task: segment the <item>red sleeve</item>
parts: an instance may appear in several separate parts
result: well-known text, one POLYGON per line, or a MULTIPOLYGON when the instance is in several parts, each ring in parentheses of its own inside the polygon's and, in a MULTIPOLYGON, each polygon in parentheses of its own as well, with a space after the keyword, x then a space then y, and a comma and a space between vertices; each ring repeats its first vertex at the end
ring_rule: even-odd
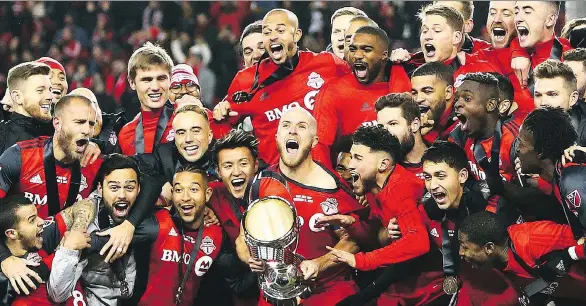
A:
POLYGON ((520 43, 518 37, 515 37, 511 42, 509 47, 511 50, 511 59, 515 58, 516 57, 522 57, 529 58, 529 56, 526 50, 520 46, 520 43))
POLYGON ((314 114, 317 124, 317 129, 318 145, 313 149, 312 154, 313 158, 327 167, 332 168, 331 162, 330 149, 337 136, 338 126, 338 113, 336 107, 336 91, 334 86, 337 82, 332 82, 319 92, 316 99, 314 114))
POLYGON ((473 53, 475 53, 482 50, 491 48, 492 46, 490 43, 481 39, 476 38, 472 38, 474 45, 473 49, 473 53))
POLYGON ((408 75, 402 65, 393 65, 391 69, 391 77, 389 81, 389 93, 396 93, 411 92, 411 86, 410 79, 408 75))
POLYGON ((538 221, 536 222, 526 223, 515 226, 511 226, 516 230, 515 249, 520 256, 531 266, 535 265, 535 262, 543 256, 553 251, 565 249, 576 245, 571 229, 568 225, 563 225, 555 223, 551 221, 538 221))
POLYGON ((393 205, 400 205, 405 208, 396 218, 401 229, 405 229, 401 238, 382 248, 366 253, 362 253, 355 254, 356 265, 356 269, 361 270, 373 270, 382 266, 402 262, 420 256, 428 252, 430 248, 430 244, 426 229, 419 212, 416 201, 411 197, 407 197, 400 200, 399 203, 393 203, 393 205))
POLYGON ((133 142, 135 138, 136 122, 136 118, 132 121, 123 126, 119 133, 118 138, 119 145, 121 149, 123 155, 130 156, 135 155, 135 150, 133 142))
POLYGON ((344 60, 339 58, 335 55, 331 54, 333 59, 333 61, 336 67, 336 75, 339 76, 343 76, 349 73, 351 73, 351 70, 349 64, 345 61, 344 60))
POLYGON ((59 234, 59 238, 62 239, 64 235, 67 230, 67 226, 64 221, 62 216, 61 213, 60 213, 55 216, 55 220, 56 224, 59 234))

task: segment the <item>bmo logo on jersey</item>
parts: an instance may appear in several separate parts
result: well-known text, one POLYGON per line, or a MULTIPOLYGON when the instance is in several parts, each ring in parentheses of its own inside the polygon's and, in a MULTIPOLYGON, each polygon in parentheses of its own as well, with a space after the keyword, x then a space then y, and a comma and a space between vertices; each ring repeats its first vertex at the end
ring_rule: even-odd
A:
POLYGON ((40 195, 29 192, 24 192, 24 194, 25 198, 29 199, 33 204, 38 205, 46 205, 47 203, 47 195, 43 195, 42 198, 40 195))
MULTIPOLYGON (((308 225, 310 230, 313 232, 320 232, 325 230, 325 227, 316 227, 317 222, 320 217, 325 215, 322 213, 316 213, 310 217, 308 225)), ((304 223, 305 225, 305 221, 302 216, 298 216, 298 219, 299 227, 303 227, 304 223)))
POLYGON ((309 92, 304 96, 302 105, 300 102, 295 101, 288 104, 284 105, 280 108, 275 108, 272 110, 265 111, 266 118, 270 122, 280 119, 285 112, 294 107, 303 107, 309 110, 313 110, 315 102, 315 97, 319 92, 319 90, 314 90, 309 92))
POLYGON ((371 120, 373 121, 367 121, 362 123, 361 125, 364 126, 375 126, 379 123, 375 120, 371 120))
POLYGON ((160 261, 173 262, 179 263, 182 257, 184 264, 188 264, 190 259, 190 254, 186 253, 182 256, 175 250, 171 250, 163 249, 163 253, 160 261))

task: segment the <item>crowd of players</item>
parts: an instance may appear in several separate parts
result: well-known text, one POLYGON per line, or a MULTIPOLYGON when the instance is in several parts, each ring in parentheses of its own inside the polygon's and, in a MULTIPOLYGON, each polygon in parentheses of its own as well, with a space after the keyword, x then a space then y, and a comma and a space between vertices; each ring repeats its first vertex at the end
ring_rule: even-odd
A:
POLYGON ((554 34, 560 2, 492 1, 487 22, 491 43, 470 37, 474 4, 460 1, 433 3, 419 12, 421 52, 413 54, 401 49, 390 51, 388 35, 361 11, 351 7, 340 8, 331 18, 332 32, 329 52, 315 53, 297 49, 302 35, 295 14, 278 8, 244 29, 240 42, 245 68, 235 76, 224 100, 211 111, 201 106, 199 81, 187 64, 175 65, 165 50, 149 42, 134 52, 128 63, 128 81, 141 103, 141 112, 128 123, 121 114, 103 114, 92 91, 82 88, 69 92, 63 65, 48 57, 18 65, 9 70, 7 93, 2 102, 12 112, 9 120, 0 123, 0 223, 1 301, 2 305, 267 305, 256 279, 267 263, 251 256, 240 223, 250 201, 275 194, 289 200, 296 209, 300 228, 297 252, 306 259, 298 266, 312 293, 297 302, 306 305, 585 305, 586 271, 585 261, 586 199, 586 101, 586 23, 584 19, 569 21, 560 38, 554 34))

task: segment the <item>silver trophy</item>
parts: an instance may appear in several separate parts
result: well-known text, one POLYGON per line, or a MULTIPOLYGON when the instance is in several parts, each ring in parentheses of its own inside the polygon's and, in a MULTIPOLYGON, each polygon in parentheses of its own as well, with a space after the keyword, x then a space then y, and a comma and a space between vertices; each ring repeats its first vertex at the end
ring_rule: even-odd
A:
POLYGON ((267 301, 277 305, 296 305, 296 297, 305 298, 310 294, 309 286, 303 282, 303 276, 298 266, 305 259, 296 253, 299 231, 299 225, 296 210, 287 200, 277 196, 269 196, 254 201, 249 206, 243 217, 243 227, 246 241, 252 257, 266 262, 265 270, 259 277, 259 285, 267 301))

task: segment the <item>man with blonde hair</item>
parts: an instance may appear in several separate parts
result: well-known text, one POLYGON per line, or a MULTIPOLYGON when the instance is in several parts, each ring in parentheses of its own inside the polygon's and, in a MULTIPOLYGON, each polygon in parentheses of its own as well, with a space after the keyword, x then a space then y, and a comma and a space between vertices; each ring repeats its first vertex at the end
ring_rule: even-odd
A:
POLYGON ((173 113, 173 107, 169 100, 170 75, 174 65, 172 59, 162 47, 148 42, 133 53, 128 64, 128 80, 132 89, 136 91, 141 105, 141 112, 130 122, 122 128, 119 135, 120 145, 123 155, 133 155, 137 153, 151 153, 156 146, 162 143, 172 142, 174 138, 174 133, 172 129, 173 113))

